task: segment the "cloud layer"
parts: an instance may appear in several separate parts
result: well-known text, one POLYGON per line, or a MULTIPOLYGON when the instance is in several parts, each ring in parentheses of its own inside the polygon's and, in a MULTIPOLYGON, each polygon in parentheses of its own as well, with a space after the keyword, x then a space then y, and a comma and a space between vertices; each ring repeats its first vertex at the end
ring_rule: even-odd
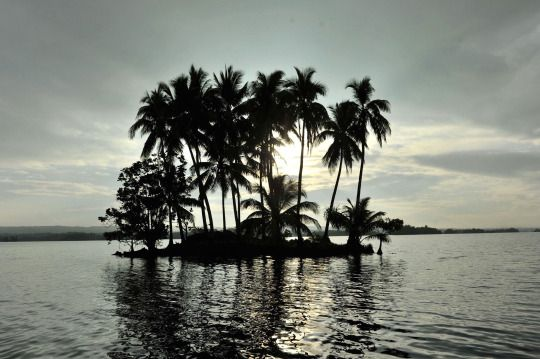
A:
MULTIPOLYGON (((351 97, 343 85, 353 77, 372 76, 377 96, 391 101, 393 134, 381 150, 373 143, 367 158, 364 193, 373 197, 373 206, 410 223, 443 226, 538 226, 540 171, 540 26, 540 4, 536 0, 513 3, 506 1, 340 1, 338 5, 329 2, 299 1, 292 2, 211 1, 202 3, 169 1, 59 1, 36 2, 7 0, 0 5, 0 225, 51 224, 94 225, 105 208, 113 203, 118 170, 139 158, 141 140, 129 141, 126 134, 137 110, 139 98, 160 81, 169 81, 194 63, 213 73, 229 63, 245 71, 247 79, 253 79, 256 72, 282 69, 292 76, 292 66, 314 66, 318 77, 330 90, 323 102, 328 105, 351 97)), ((320 146, 307 161, 305 179, 310 198, 326 207, 335 179, 319 161, 326 148, 320 146)), ((341 180, 338 201, 354 196, 357 167, 341 180)), ((296 148, 285 148, 287 163, 281 163, 282 170, 296 176, 298 156, 296 148)), ((219 213, 219 195, 214 195, 215 211, 219 213)))

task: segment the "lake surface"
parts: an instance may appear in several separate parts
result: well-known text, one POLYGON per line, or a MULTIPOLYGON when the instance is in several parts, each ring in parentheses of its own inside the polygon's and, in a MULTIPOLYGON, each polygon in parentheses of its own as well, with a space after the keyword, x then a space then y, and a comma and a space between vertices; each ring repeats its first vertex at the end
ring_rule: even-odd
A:
POLYGON ((119 247, 99 242, 50 242, 0 243, 0 358, 98 358, 257 357, 298 358, 310 357, 377 358, 407 357, 416 358, 540 358, 540 233, 420 236, 394 236, 391 244, 383 247, 384 255, 343 258, 274 260, 270 258, 213 262, 188 259, 130 260, 109 255, 119 247))

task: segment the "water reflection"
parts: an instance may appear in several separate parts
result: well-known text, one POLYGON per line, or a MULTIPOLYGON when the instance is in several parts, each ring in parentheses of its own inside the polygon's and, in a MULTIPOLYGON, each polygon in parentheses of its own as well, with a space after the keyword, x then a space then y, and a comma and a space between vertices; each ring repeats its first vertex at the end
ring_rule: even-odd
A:
MULTIPOLYGON (((117 267, 107 267, 106 276, 111 283, 110 294, 116 303, 118 322, 118 338, 114 345, 116 349, 108 353, 110 358, 143 358, 212 357, 236 358, 251 357, 303 358, 318 357, 358 357, 369 351, 377 350, 377 331, 387 328, 375 322, 373 315, 377 310, 378 299, 373 296, 384 293, 384 286, 396 283, 394 277, 399 271, 389 262, 381 262, 379 267, 363 266, 362 257, 352 257, 345 259, 294 259, 276 260, 269 258, 224 261, 220 263, 179 259, 149 261, 139 260, 119 262, 117 267)), ((406 353, 388 353, 406 356, 406 353)))

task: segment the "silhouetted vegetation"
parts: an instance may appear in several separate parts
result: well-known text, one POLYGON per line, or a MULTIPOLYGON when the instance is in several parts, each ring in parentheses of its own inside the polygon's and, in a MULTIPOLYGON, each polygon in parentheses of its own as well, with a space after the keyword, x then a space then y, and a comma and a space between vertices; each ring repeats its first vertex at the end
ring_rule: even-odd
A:
POLYGON ((119 179, 122 185, 117 194, 119 208, 109 208, 100 220, 113 224, 116 230, 106 233, 108 240, 118 240, 130 245, 143 244, 151 252, 156 252, 157 241, 169 233, 169 252, 179 251, 173 247, 173 221, 178 220, 181 237, 184 241, 194 226, 192 211, 194 207, 200 207, 203 232, 208 239, 216 229, 212 208, 208 200, 208 192, 221 191, 222 235, 212 235, 213 239, 229 237, 226 217, 226 200, 230 196, 234 225, 233 236, 244 244, 261 248, 287 248, 285 236, 296 233, 296 245, 302 248, 305 238, 311 239, 311 249, 315 245, 324 250, 332 247, 328 239, 330 225, 348 230, 348 249, 362 251, 362 240, 376 239, 380 242, 379 253, 383 242, 389 241, 389 223, 383 219, 384 212, 373 212, 367 209, 369 198, 360 198, 368 136, 372 132, 381 146, 390 133, 390 124, 383 114, 391 109, 387 100, 372 99, 374 90, 368 77, 350 81, 346 87, 352 90, 354 101, 343 101, 330 108, 332 117, 318 100, 326 94, 326 87, 315 79, 315 69, 295 69, 295 76, 287 79, 284 72, 258 73, 254 82, 243 82, 243 73, 230 66, 211 77, 203 69, 192 66, 187 75, 181 75, 168 83, 161 83, 143 97, 134 123, 129 130, 130 139, 139 135, 146 137, 139 162, 122 170, 119 179), (329 147, 321 161, 332 171, 339 168, 329 207, 325 212, 327 218, 323 237, 313 236, 312 229, 319 229, 320 225, 309 213, 318 213, 318 204, 304 200, 308 194, 302 181, 304 158, 316 146, 328 143, 329 147), (294 136, 300 140, 300 162, 297 181, 280 172, 275 159, 280 145, 291 143, 294 136), (343 165, 348 173, 356 160, 360 163, 356 200, 345 207, 335 206, 335 199, 343 165), (190 174, 186 173, 184 153, 191 159, 190 174), (197 191, 196 198, 189 198, 192 190, 197 191), (254 198, 241 198, 252 193, 254 198))
POLYGON ((422 227, 417 227, 409 225, 404 225, 401 229, 392 233, 392 234, 399 235, 409 235, 430 234, 442 234, 442 231, 436 228, 430 227, 426 225, 422 227))
POLYGON ((472 228, 470 229, 447 229, 442 232, 445 234, 457 234, 478 233, 510 233, 519 232, 519 230, 515 228, 511 228, 489 229, 484 229, 472 228))

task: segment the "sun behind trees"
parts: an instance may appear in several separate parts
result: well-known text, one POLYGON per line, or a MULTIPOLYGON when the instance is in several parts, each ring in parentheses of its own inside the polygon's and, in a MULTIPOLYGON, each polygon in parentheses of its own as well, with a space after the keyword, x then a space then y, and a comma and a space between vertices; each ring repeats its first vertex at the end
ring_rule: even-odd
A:
POLYGON ((268 74, 258 73, 254 82, 244 82, 243 73, 229 66, 211 78, 203 69, 192 66, 187 75, 180 75, 168 84, 162 83, 142 98, 135 122, 129 129, 129 137, 134 138, 137 134, 146 137, 139 162, 122 170, 118 180, 123 183, 117 194, 119 208, 109 208, 100 220, 115 225, 116 230, 105 234, 109 240, 119 240, 130 244, 132 251, 135 244, 143 244, 151 254, 156 252, 159 240, 168 234, 169 242, 167 253, 187 254, 189 248, 211 242, 219 247, 251 248, 252 253, 265 253, 287 248, 290 254, 314 253, 318 255, 372 251, 371 245, 361 245, 363 239, 377 238, 381 243, 389 240, 388 234, 400 221, 383 218, 384 212, 372 212, 366 208, 370 198, 359 198, 367 148, 367 138, 371 129, 380 145, 390 133, 390 124, 383 114, 391 109, 388 100, 371 100, 374 91, 369 78, 351 81, 347 86, 353 90, 354 101, 345 101, 330 107, 330 116, 318 98, 326 94, 326 87, 314 79, 315 69, 295 69, 296 77, 287 79, 283 71, 275 71, 268 74), (322 161, 332 172, 338 167, 337 177, 328 208, 325 212, 326 223, 323 235, 313 234, 312 230, 322 228, 312 214, 318 213, 319 204, 301 200, 307 197, 302 179, 305 148, 310 152, 313 146, 329 144, 322 161), (291 143, 294 136, 300 139, 298 181, 280 173, 275 158, 277 146, 291 143), (343 208, 334 204, 343 165, 348 173, 357 160, 360 164, 356 200, 343 208), (221 192, 221 232, 216 231, 216 221, 207 193, 215 191, 221 192), (346 246, 337 246, 328 240, 329 225, 347 231, 350 236, 346 246), (174 245, 173 221, 178 223, 182 244, 174 245), (193 209, 199 210, 203 228, 195 228, 193 209), (232 209, 234 223, 227 223, 226 212, 232 209), (187 174, 184 155, 188 156, 191 163, 187 174), (297 234, 297 241, 285 241, 293 233, 297 234), (255 198, 242 198, 251 193, 255 198), (226 205, 228 197, 232 205, 226 205), (312 239, 305 243, 304 237, 312 239))

